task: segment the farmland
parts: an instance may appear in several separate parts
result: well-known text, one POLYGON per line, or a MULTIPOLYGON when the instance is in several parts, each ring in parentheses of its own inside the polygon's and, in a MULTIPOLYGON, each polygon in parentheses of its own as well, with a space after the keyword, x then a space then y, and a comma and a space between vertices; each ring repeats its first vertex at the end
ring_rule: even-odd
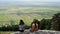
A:
POLYGON ((50 19, 53 15, 54 14, 60 12, 60 8, 55 8, 57 7, 53 8, 55 7, 10 7, 2 8, 1 6, 0 11, 0 24, 3 25, 1 24, 11 25, 11 22, 9 21, 13 20, 14 22, 14 24, 19 24, 19 20, 22 19, 23 19, 26 25, 30 25, 33 20, 33 19, 37 18, 36 19, 40 20, 44 18, 46 18, 50 19))

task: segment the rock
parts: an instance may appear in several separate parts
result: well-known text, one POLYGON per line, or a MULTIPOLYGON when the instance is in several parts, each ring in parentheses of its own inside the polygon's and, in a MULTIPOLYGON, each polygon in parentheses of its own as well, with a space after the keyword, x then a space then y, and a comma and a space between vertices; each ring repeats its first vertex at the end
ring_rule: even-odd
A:
POLYGON ((25 32, 19 32, 19 31, 11 33, 14 34, 60 34, 60 31, 56 31, 46 30, 39 30, 35 32, 31 32, 28 30, 23 31, 25 32))

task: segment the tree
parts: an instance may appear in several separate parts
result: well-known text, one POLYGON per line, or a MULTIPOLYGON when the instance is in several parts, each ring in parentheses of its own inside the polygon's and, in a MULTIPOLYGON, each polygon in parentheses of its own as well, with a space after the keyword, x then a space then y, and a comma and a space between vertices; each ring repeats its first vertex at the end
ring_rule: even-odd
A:
POLYGON ((52 26, 51 24, 51 29, 55 30, 59 30, 60 32, 60 13, 56 13, 58 14, 54 14, 53 18, 50 20, 52 20, 51 22, 52 26))
POLYGON ((40 29, 43 29, 41 30, 45 29, 46 23, 45 24, 45 19, 42 19, 40 25, 40 29))
POLYGON ((10 19, 10 23, 11 25, 15 25, 15 21, 11 20, 10 19))
POLYGON ((44 30, 42 29, 48 29, 48 31, 51 27, 51 24, 50 19, 42 19, 40 23, 40 29, 44 30))
POLYGON ((50 30, 51 28, 51 19, 45 19, 46 27, 47 30, 50 30))

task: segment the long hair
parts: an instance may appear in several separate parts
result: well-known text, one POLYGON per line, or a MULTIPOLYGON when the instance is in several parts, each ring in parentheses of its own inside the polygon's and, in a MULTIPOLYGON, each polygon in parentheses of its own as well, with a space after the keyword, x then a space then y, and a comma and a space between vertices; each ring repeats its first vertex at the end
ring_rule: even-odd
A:
POLYGON ((32 27, 32 24, 35 24, 35 27, 38 21, 37 19, 34 19, 32 23, 31 24, 32 27))
POLYGON ((20 20, 19 25, 24 25, 24 24, 23 20, 20 20))
POLYGON ((36 24, 38 23, 38 20, 36 19, 34 19, 33 23, 36 24))

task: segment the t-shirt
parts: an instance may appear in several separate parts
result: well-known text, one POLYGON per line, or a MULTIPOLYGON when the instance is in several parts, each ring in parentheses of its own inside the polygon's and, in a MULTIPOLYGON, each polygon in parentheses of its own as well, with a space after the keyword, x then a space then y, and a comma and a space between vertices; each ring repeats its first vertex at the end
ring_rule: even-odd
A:
POLYGON ((19 30, 24 30, 24 25, 19 25, 19 30))

